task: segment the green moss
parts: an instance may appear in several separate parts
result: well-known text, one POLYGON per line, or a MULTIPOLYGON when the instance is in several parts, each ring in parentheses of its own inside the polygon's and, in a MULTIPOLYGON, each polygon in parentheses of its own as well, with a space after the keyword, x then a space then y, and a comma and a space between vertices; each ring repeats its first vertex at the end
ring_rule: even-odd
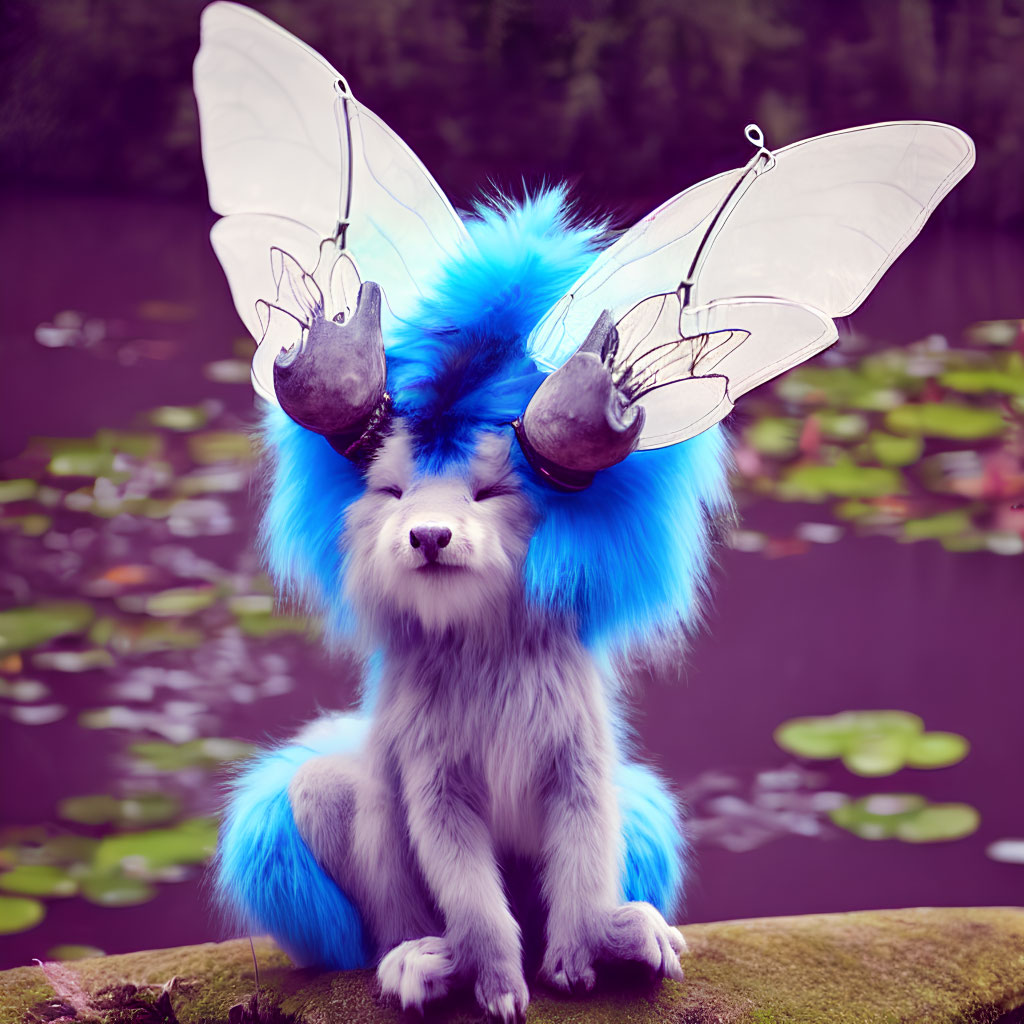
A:
MULTIPOLYGON (((604 974, 594 994, 561 998, 536 985, 527 1017, 529 1024, 899 1024, 993 1024, 1003 1015, 1024 1004, 1024 910, 1009 908, 923 909, 768 919, 683 926, 691 950, 683 959, 687 982, 646 986, 630 973, 604 974)), ((169 997, 179 1024, 223 1024, 231 1007, 248 1002, 257 990, 248 940, 84 960, 70 967, 91 997, 110 985, 162 986, 175 977, 169 997)), ((378 1002, 373 971, 317 972, 290 968, 286 957, 267 940, 256 940, 261 1008, 292 1016, 301 1024, 402 1022, 403 1014, 378 1002)), ((39 967, 0 972, 0 1021, 20 1021, 25 1009, 54 996, 39 967)), ((477 1024, 481 1017, 468 993, 450 997, 430 1015, 446 1024, 477 1024)))

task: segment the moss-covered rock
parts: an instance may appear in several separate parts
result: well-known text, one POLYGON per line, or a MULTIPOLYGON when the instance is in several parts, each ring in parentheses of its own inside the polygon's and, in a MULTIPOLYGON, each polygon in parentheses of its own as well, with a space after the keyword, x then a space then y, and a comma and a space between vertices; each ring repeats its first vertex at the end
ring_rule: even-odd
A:
MULTIPOLYGON (((687 983, 666 982, 652 987, 627 976, 605 977, 592 996, 569 999, 536 988, 527 1019, 534 1024, 600 1024, 604 1022, 671 1022, 681 1024, 1001 1024, 1024 1019, 1013 1012, 1024 1006, 1024 908, 918 909, 737 921, 684 927, 691 951, 684 957, 687 983)), ((9 1024, 52 1019, 58 1002, 81 1021, 203 1024, 369 1024, 408 1020, 397 1010, 379 1004, 372 971, 329 973, 293 969, 284 955, 266 939, 255 942, 260 977, 259 1004, 249 942, 237 941, 106 957, 64 965, 20 968, 0 973, 0 1021, 9 1024)), ((432 1009, 426 1020, 459 1024, 480 1021, 480 1013, 465 995, 432 1009)))

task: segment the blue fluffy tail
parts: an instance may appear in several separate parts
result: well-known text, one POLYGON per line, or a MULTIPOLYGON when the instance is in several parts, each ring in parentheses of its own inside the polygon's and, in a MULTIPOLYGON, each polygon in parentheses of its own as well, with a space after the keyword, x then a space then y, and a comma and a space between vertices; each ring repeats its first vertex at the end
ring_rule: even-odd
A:
POLYGON ((219 900, 249 933, 270 933, 299 965, 341 970, 368 965, 362 922, 355 907, 336 884, 323 872, 297 830, 288 796, 288 786, 301 764, 321 754, 352 748, 355 735, 354 722, 338 723, 333 729, 329 719, 300 737, 297 743, 262 754, 234 783, 219 838, 216 866, 216 889, 219 900))
POLYGON ((614 780, 620 808, 625 854, 621 886, 626 901, 645 901, 651 903, 669 920, 678 911, 682 896, 687 864, 688 848, 678 807, 662 779, 650 768, 636 763, 622 763, 616 767, 614 780))

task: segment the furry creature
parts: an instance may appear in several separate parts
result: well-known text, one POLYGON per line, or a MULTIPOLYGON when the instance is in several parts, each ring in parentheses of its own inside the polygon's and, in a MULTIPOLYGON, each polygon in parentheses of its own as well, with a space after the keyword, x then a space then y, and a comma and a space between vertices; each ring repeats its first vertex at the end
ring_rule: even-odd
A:
POLYGON ((856 306, 974 158, 966 136, 942 125, 882 125, 769 152, 754 128, 752 161, 678 196, 610 245, 605 226, 574 219, 562 189, 543 190, 520 204, 498 197, 459 219, 420 164, 319 56, 248 9, 218 2, 206 10, 196 78, 211 203, 224 216, 212 235, 243 319, 258 340, 253 383, 267 404, 262 427, 271 476, 262 534, 267 563, 283 592, 325 616, 330 633, 365 652, 369 674, 358 709, 320 718, 287 743, 258 757, 233 784, 218 852, 217 883, 223 901, 249 930, 269 931, 299 963, 335 968, 375 965, 384 993, 417 1010, 459 985, 473 985, 480 1006, 502 1022, 522 1019, 529 999, 526 970, 535 943, 540 979, 563 990, 591 989, 601 961, 631 960, 679 980, 683 937, 665 921, 678 909, 687 851, 678 808, 664 781, 631 752, 612 655, 692 624, 699 610, 713 520, 729 507, 727 443, 718 425, 738 395, 834 341, 834 317, 856 306), (805 195, 809 174, 832 194, 830 212, 805 195), (837 232, 850 251, 828 262, 837 232), (753 239, 753 255, 742 253, 736 235, 753 239))
MULTIPOLYGON (((319 438, 273 409, 263 423, 273 474, 264 527, 267 558, 275 574, 373 656, 373 673, 359 711, 317 721, 285 747, 265 754, 236 782, 221 843, 218 876, 222 893, 251 929, 269 930, 299 962, 341 968, 376 963, 384 991, 417 1008, 461 982, 473 983, 482 1008, 511 1020, 528 1004, 521 932, 506 895, 504 876, 512 870, 533 880, 548 915, 541 976, 562 989, 591 988, 597 959, 631 958, 678 979, 682 937, 663 918, 677 908, 684 874, 685 844, 676 803, 655 771, 632 760, 607 654, 613 641, 666 626, 695 613, 708 540, 709 515, 726 506, 726 446, 718 430, 627 465, 597 482, 586 504, 535 481, 508 426, 511 416, 491 399, 524 357, 515 345, 462 395, 463 409, 451 416, 449 393, 461 387, 465 361, 498 329, 518 342, 591 257, 594 231, 567 232, 563 196, 555 191, 519 207, 483 208, 469 227, 488 260, 451 267, 449 295, 439 286, 430 321, 445 326, 406 338, 387 352, 398 401, 392 429, 363 475, 319 438), (464 280, 473 273, 484 297, 507 289, 510 299, 463 322, 464 280), (623 520, 621 509, 641 500, 648 511, 647 528, 623 520), (658 569, 671 556, 676 572, 658 569)), ((523 401, 537 385, 532 369, 509 402, 523 401)))

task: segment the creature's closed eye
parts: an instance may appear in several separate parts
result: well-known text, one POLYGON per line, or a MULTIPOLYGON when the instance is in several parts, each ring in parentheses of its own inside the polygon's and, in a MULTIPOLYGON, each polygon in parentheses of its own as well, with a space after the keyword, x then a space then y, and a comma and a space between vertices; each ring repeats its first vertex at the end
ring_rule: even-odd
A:
POLYGON ((402 498, 403 494, 402 489, 396 486, 383 486, 381 487, 375 488, 375 493, 389 495, 397 499, 402 498))
POLYGON ((515 493, 516 488, 504 481, 500 481, 480 488, 475 491, 474 496, 474 501, 483 501, 492 498, 515 493))

